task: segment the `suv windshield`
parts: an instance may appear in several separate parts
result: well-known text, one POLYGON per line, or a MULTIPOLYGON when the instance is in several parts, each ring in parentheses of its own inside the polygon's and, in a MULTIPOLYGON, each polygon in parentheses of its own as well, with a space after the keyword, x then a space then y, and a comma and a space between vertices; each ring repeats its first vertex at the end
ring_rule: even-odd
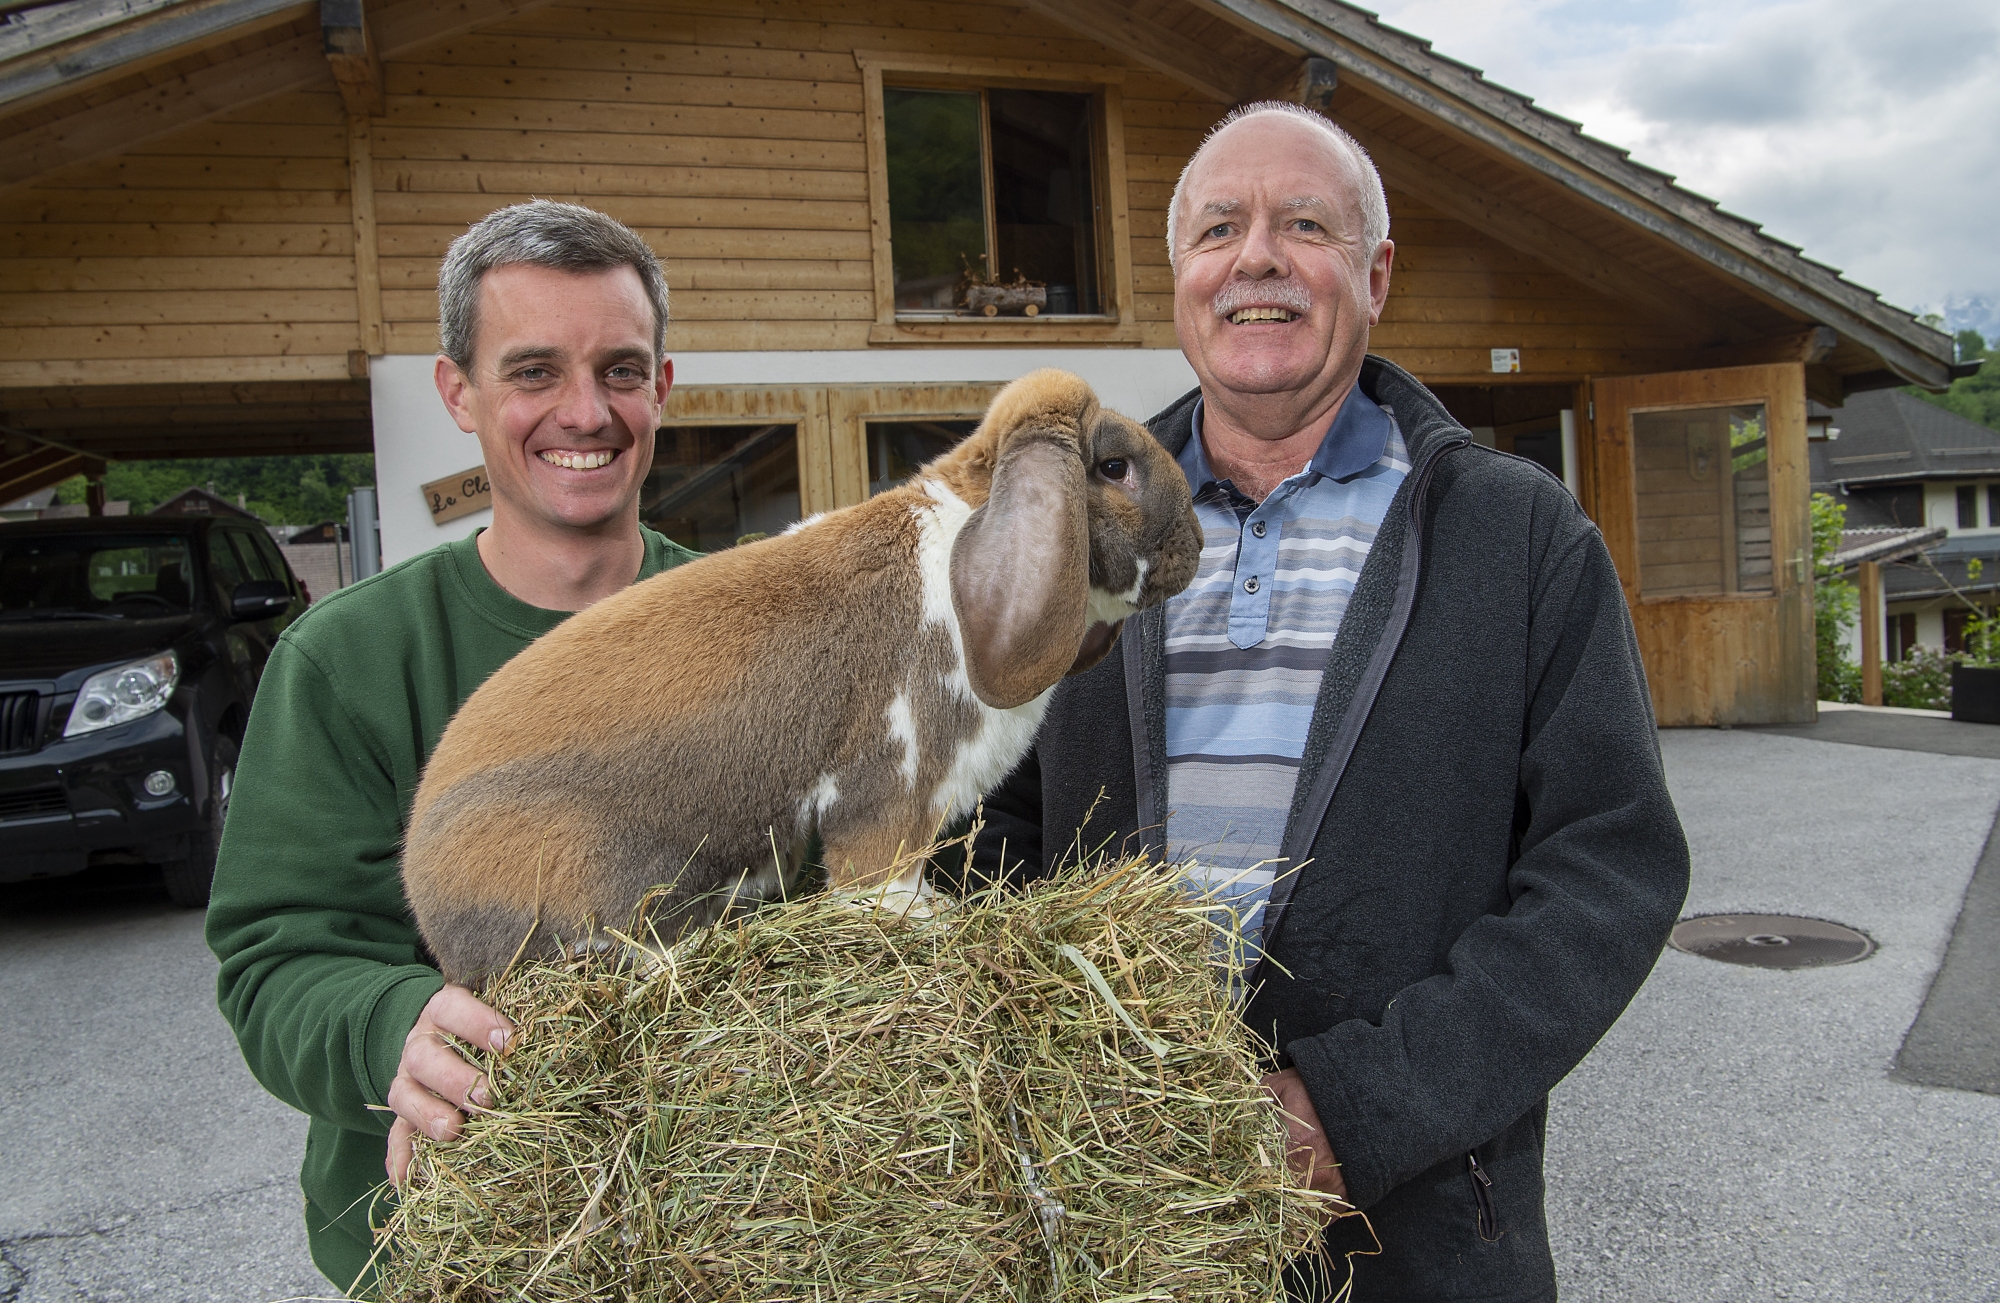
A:
POLYGON ((192 565, 185 536, 79 535, 0 539, 0 621, 39 619, 140 619, 187 612, 191 602, 192 565))

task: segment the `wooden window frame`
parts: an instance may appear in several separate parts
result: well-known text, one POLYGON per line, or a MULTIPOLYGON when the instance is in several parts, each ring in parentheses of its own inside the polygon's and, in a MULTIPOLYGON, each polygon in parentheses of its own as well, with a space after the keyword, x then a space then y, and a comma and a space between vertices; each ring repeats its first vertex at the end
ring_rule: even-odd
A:
POLYGON ((733 425, 796 424, 802 518, 862 502, 868 497, 867 423, 881 420, 979 419, 1004 384, 991 382, 800 385, 679 385, 669 395, 660 428, 684 425, 733 425))
POLYGON ((876 317, 867 337, 871 345, 962 344, 1141 344, 1142 338, 1136 313, 1122 107, 1123 68, 1080 64, 855 51, 864 84, 864 111, 876 317), (1093 319, 940 320, 933 316, 899 316, 895 306, 886 155, 886 128, 883 92, 885 73, 894 85, 956 90, 983 90, 995 87, 1077 91, 1091 95, 1098 128, 1093 134, 1094 161, 1102 178, 1101 221, 1097 228, 1102 311, 1093 319))
POLYGON ((836 506, 825 390, 813 386, 691 385, 675 387, 669 394, 659 428, 682 426, 794 424, 797 430, 796 451, 799 478, 801 519, 836 506))

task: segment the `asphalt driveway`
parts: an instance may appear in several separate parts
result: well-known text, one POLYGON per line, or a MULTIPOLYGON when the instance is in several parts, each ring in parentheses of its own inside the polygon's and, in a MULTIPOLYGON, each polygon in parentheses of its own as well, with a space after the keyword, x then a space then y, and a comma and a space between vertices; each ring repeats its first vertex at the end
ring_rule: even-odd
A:
MULTIPOLYGON (((2000 1096, 1910 1083, 1891 1075, 1901 1044, 1927 994, 2000 799, 2000 760, 1752 732, 1671 731, 1661 735, 1671 783, 1695 852, 1690 912, 1790 912, 1832 919, 1870 932, 1882 949, 1852 967, 1790 973, 1738 968, 1669 951, 1625 1018, 1556 1094, 1551 1119, 1549 1212, 1565 1299, 1624 1303, 1826 1299, 2000 1300, 2000 1096)), ((173 908, 137 874, 58 892, 0 892, 0 1303, 214 1300, 235 1303, 334 1295, 307 1260, 295 1181, 304 1121, 255 1085, 213 1006, 214 964, 201 942, 199 917, 173 908)))
POLYGON ((1737 1303, 1768 1299, 1993 1300, 2000 1296, 2000 1096, 1910 1084, 1890 1075, 1904 1038, 1925 999, 2000 800, 2000 760, 1831 743, 1747 731, 1673 730, 1661 734, 1670 783, 1693 849, 1693 885, 1685 913, 1770 912, 1825 918, 1867 931, 1881 946, 1871 958, 1845 967, 1788 972, 1733 966, 1669 950, 1625 1017, 1555 1094, 1551 1110, 1549 1214, 1565 1299, 1737 1303))

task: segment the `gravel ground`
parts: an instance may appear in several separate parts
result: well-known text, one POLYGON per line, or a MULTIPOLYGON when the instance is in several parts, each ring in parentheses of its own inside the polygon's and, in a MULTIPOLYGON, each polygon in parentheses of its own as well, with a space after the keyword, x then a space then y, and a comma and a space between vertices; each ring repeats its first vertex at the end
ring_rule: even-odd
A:
POLYGON ((1670 782, 1692 847, 1693 883, 1686 914, 1760 911, 1822 917, 1867 931, 1882 948, 1861 964, 1789 973, 1740 967, 1669 951, 1625 1017, 1555 1094, 1551 1116, 1549 1215, 1565 1299, 1736 1303, 1753 1299, 2000 1300, 2000 1097, 1905 1084, 1886 1075, 1928 989, 2000 799, 2000 761, 1817 742, 1741 731, 1675 730, 1661 734, 1670 782))
MULTIPOLYGON (((1669 952, 1625 1018, 1556 1094, 1550 1137, 1550 1217, 1565 1298, 1633 1303, 1828 1298, 1851 1300, 2000 1300, 2000 1097, 1909 1085, 1886 1075, 1934 972, 2000 796, 2000 761, 1824 743, 1751 732, 1671 731, 1662 736, 1671 782, 1695 851, 1690 913, 1751 909, 1827 917, 1868 931, 1883 948, 1856 966, 1797 974, 1745 969, 1669 952)), ((0 1303, 212 1300, 239 1303, 334 1295, 307 1259, 295 1181, 304 1120, 266 1095, 248 1074, 213 1004, 214 964, 201 942, 199 917, 168 906, 155 887, 139 880, 58 891, 0 890, 0 1248, 0 1303)))

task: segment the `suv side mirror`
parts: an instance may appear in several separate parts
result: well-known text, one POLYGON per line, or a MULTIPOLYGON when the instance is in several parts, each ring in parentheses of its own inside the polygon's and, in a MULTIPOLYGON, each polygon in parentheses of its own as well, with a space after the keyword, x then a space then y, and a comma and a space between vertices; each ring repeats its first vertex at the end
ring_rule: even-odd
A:
POLYGON ((288 586, 283 580, 253 580, 236 585, 231 594, 231 616, 238 621, 263 619, 282 614, 294 599, 288 586))

